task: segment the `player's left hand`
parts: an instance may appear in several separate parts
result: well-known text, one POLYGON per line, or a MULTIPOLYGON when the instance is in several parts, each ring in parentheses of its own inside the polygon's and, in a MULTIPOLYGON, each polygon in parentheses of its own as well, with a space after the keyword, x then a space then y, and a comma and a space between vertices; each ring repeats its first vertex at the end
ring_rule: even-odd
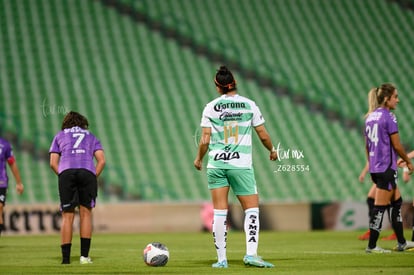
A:
POLYGON ((202 170, 202 161, 198 159, 195 159, 194 162, 194 167, 198 170, 202 170))

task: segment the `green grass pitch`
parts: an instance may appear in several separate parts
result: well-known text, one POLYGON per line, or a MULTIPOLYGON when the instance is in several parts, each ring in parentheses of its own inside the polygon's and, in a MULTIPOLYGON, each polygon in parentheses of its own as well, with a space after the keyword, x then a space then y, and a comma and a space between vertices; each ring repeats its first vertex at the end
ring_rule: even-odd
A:
MULTIPOLYGON (((211 265, 215 260, 216 253, 212 241, 212 236, 208 233, 117 234, 94 234, 90 254, 94 262, 92 265, 79 265, 79 235, 74 235, 73 239, 71 265, 60 265, 60 235, 42 236, 0 236, 0 274, 336 274, 414 274, 414 252, 393 252, 389 254, 366 254, 364 250, 368 241, 358 241, 357 236, 362 232, 337 232, 327 231, 305 232, 270 232, 262 231, 260 235, 259 254, 266 260, 276 264, 274 269, 264 269, 244 266, 242 259, 245 251, 244 234, 241 232, 229 231, 227 244, 229 265, 228 269, 212 269, 211 265), (167 265, 163 267, 150 267, 145 265, 142 259, 142 251, 147 244, 154 241, 158 241, 168 246, 170 253, 170 259, 167 265)), ((378 241, 380 246, 390 249, 395 246, 395 241, 378 241)), ((405 231, 406 239, 411 239, 411 231, 405 231)), ((391 232, 385 231, 383 236, 391 232)))

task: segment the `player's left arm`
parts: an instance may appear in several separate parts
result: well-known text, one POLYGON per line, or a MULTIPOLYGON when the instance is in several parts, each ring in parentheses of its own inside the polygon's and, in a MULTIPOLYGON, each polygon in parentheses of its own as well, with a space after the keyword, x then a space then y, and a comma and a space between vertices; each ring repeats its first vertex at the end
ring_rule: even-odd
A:
POLYGON ((393 147, 398 154, 406 164, 406 165, 409 170, 408 174, 412 174, 413 170, 413 166, 411 162, 411 160, 407 155, 405 150, 402 144, 401 144, 398 132, 395 133, 390 135, 391 142, 393 147))
POLYGON ((24 187, 22 183, 20 173, 16 162, 14 157, 10 157, 8 160, 8 163, 14 177, 16 181, 16 190, 18 194, 22 194, 24 190, 24 187))
POLYGON ((270 152, 270 160, 275 160, 278 158, 277 153, 277 152, 275 149, 271 140, 271 138, 266 129, 264 125, 265 124, 263 124, 254 128, 258 136, 262 143, 270 152))
POLYGON ((211 128, 209 127, 203 127, 202 130, 200 141, 199 143, 197 155, 194 161, 194 165, 197 170, 202 170, 202 161, 204 157, 208 150, 210 141, 211 133, 211 128))

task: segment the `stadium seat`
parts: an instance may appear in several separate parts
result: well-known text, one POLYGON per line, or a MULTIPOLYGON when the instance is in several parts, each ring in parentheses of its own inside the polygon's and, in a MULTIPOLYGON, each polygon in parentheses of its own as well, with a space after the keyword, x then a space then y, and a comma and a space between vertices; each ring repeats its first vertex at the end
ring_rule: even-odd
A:
MULTIPOLYGON (((240 93, 256 100, 266 119, 266 124, 276 144, 280 143, 286 149, 303 150, 304 158, 269 162, 259 141, 255 139, 254 157, 257 180, 264 201, 307 201, 364 200, 369 187, 358 182, 357 177, 365 162, 361 132, 368 90, 385 81, 396 82, 402 98, 398 111, 402 140, 409 144, 413 137, 411 121, 404 115, 413 113, 414 100, 409 73, 414 64, 414 56, 410 54, 413 38, 414 13, 388 1, 369 0, 365 1, 286 1, 262 0, 261 5, 249 0, 184 1, 180 0, 152 1, 113 1, 114 5, 104 5, 102 1, 61 1, 45 0, 38 3, 23 3, 19 1, 0 1, 0 80, 2 109, 1 120, 3 128, 17 136, 16 154, 22 157, 23 178, 35 182, 27 186, 28 193, 21 199, 27 202, 57 201, 54 191, 56 180, 44 158, 53 136, 59 129, 65 111, 78 110, 90 119, 90 128, 103 142, 109 168, 102 173, 101 200, 202 201, 209 198, 204 172, 195 171, 192 164, 195 155, 201 112, 206 103, 216 97, 212 77, 220 64, 237 64, 235 72, 240 93), (278 165, 310 165, 310 171, 305 173, 274 173, 278 165), (146 20, 135 20, 134 11, 146 20), (282 86, 284 90, 283 96, 277 92, 282 86), (345 121, 353 121, 351 127, 345 121), (45 188, 51 192, 39 192, 45 188), (386 43, 393 40, 399 43, 386 43)), ((402 193, 413 196, 413 191, 402 185, 402 193)), ((20 200, 11 194, 11 203, 20 200)))

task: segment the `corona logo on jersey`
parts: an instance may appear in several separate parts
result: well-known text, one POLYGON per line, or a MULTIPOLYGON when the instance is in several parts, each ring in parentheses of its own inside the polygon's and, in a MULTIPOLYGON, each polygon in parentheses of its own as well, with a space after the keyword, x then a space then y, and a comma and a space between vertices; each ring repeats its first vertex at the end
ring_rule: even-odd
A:
POLYGON ((230 102, 226 103, 219 103, 214 106, 214 110, 217 112, 220 112, 224 110, 225 109, 231 108, 232 109, 244 109, 246 108, 246 104, 243 102, 230 102))

